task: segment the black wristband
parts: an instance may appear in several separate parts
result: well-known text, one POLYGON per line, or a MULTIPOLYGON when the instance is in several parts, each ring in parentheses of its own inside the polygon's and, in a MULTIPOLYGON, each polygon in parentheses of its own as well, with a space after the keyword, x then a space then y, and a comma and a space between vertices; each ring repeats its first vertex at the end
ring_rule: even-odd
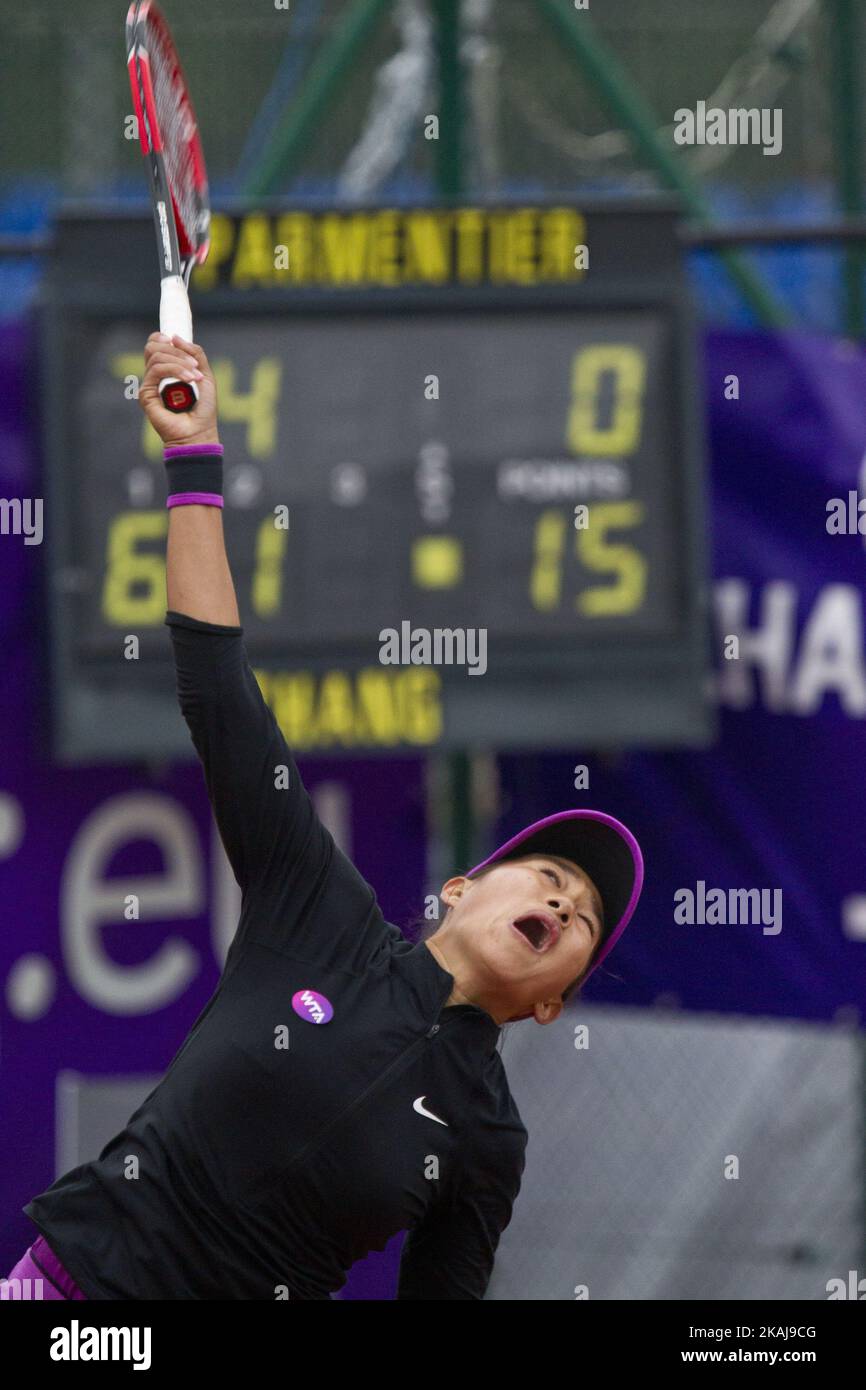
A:
POLYGON ((215 454, 186 456, 165 459, 168 495, 195 492, 211 493, 223 495, 223 465, 221 456, 215 454))

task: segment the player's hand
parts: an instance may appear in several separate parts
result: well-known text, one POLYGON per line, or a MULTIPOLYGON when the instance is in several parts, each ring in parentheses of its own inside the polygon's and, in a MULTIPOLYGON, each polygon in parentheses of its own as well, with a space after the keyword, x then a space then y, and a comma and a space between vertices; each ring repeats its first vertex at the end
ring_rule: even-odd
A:
POLYGON ((218 442, 216 389, 213 374, 204 351, 199 345, 187 342, 176 334, 170 339, 159 333, 152 333, 148 339, 144 351, 146 371, 139 392, 139 403, 165 445, 218 442), (169 377, 195 382, 199 393, 199 399, 191 411, 179 414, 166 410, 159 397, 159 383, 169 377))

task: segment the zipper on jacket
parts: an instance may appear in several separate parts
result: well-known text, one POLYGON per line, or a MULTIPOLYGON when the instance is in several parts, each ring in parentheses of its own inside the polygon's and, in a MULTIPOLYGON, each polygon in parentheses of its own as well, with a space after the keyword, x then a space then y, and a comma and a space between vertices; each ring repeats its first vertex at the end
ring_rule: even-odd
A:
POLYGON ((398 1065, 405 1061, 440 1031, 441 1024, 436 1023, 424 1034, 413 1042, 396 1057, 381 1074, 374 1079, 363 1092, 347 1105, 311 1139, 282 1172, 287 1173, 305 1157, 309 1150, 316 1146, 336 1125, 350 1114, 384 1083, 398 1065))

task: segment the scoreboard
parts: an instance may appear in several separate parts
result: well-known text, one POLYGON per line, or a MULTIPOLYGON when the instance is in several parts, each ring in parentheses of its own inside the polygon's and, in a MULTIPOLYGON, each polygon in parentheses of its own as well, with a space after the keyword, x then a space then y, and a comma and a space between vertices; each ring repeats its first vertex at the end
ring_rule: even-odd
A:
MULTIPOLYGON (((227 209, 215 217, 212 258, 192 280, 195 333, 215 371, 225 463, 225 531, 248 653, 265 697, 296 750, 340 754, 478 747, 561 749, 706 741, 713 728, 705 697, 709 662, 696 347, 676 234, 676 208, 661 203, 635 207, 443 208, 306 213, 276 207, 227 209)), ((191 746, 176 704, 165 610, 165 486, 161 443, 136 403, 145 341, 157 321, 152 232, 147 216, 64 209, 41 320, 49 499, 54 749, 64 761, 189 755, 191 746)))

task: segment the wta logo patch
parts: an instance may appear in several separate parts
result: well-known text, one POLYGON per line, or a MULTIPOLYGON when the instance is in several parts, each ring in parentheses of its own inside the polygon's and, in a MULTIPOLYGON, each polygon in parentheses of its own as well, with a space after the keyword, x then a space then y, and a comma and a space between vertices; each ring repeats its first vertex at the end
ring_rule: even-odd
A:
POLYGON ((333 1017, 334 1010, 330 1002, 324 995, 309 989, 296 991, 292 998, 292 1006, 295 1012, 302 1018, 314 1024, 327 1024, 333 1017))

